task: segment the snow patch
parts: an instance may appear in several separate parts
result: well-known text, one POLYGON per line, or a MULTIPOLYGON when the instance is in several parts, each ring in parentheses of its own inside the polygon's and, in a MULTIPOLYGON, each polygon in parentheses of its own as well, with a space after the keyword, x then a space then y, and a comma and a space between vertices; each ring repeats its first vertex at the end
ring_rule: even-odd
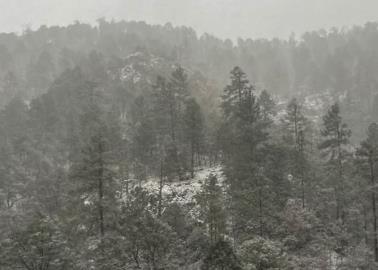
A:
POLYGON ((128 65, 126 65, 121 71, 121 80, 124 81, 130 81, 134 83, 134 84, 139 82, 140 81, 142 77, 141 73, 135 70, 132 64, 128 65))

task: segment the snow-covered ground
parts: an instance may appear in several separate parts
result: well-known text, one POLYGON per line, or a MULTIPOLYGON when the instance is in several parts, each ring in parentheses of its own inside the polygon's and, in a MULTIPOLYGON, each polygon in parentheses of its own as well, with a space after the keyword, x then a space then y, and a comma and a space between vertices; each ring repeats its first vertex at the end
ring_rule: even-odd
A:
MULTIPOLYGON (((215 166, 213 167, 203 168, 196 170, 194 178, 187 180, 183 181, 165 182, 162 190, 163 198, 170 203, 176 203, 182 206, 188 210, 188 214, 194 218, 198 219, 198 215, 199 211, 198 206, 195 201, 195 195, 200 192, 203 184, 206 180, 210 174, 217 176, 218 182, 222 186, 224 179, 221 166, 215 166)), ((130 188, 132 188, 140 185, 147 190, 152 193, 157 194, 159 193, 159 178, 152 178, 142 183, 136 180, 130 180, 130 188)))
MULTIPOLYGON (((223 177, 220 165, 215 167, 205 168, 196 171, 194 178, 189 180, 172 182, 165 182, 162 192, 164 197, 172 197, 171 202, 175 202, 181 204, 187 204, 193 202, 194 196, 201 190, 201 186, 210 174, 216 175, 221 184, 223 177)), ((149 179, 148 181, 142 184, 143 187, 152 192, 159 192, 159 179, 149 179)))

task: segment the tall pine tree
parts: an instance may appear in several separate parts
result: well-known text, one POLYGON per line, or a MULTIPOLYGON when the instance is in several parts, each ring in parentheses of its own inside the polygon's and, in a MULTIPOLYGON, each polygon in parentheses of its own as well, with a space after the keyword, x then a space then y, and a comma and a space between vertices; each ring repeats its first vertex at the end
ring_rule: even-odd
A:
POLYGON ((361 146, 357 150, 357 156, 359 160, 361 165, 363 166, 364 176, 369 179, 370 185, 368 185, 368 189, 370 194, 371 208, 372 217, 373 221, 373 241, 374 249, 375 261, 378 262, 378 243, 377 226, 376 191, 376 186, 378 155, 378 126, 375 122, 369 126, 367 134, 367 138, 361 142, 361 146))
POLYGON ((327 163, 326 163, 331 181, 332 181, 335 194, 336 206, 336 219, 344 222, 345 218, 345 168, 344 166, 347 160, 348 149, 347 148, 351 134, 351 132, 343 121, 340 115, 340 111, 339 104, 334 103, 323 118, 323 128, 321 132, 323 139, 319 146, 319 148, 327 159, 327 163))

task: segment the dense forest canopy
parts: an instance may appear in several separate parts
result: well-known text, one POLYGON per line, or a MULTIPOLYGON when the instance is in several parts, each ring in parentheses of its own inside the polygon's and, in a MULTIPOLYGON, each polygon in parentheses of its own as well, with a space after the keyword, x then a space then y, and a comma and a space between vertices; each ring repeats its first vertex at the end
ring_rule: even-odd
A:
POLYGON ((0 41, 1 72, 3 76, 11 71, 16 77, 35 88, 43 88, 67 68, 79 65, 84 65, 89 53, 95 51, 103 56, 107 64, 111 60, 122 59, 137 51, 143 50, 155 56, 164 58, 202 72, 211 78, 224 83, 228 74, 229 66, 241 66, 256 84, 278 94, 291 94, 300 91, 316 92, 328 89, 340 92, 356 92, 357 88, 365 94, 371 94, 376 86, 373 75, 376 68, 377 48, 377 23, 367 23, 364 27, 357 26, 344 30, 333 29, 306 33, 298 38, 292 36, 289 40, 239 39, 235 44, 230 40, 222 40, 207 34, 198 37, 193 29, 185 27, 173 27, 170 23, 164 26, 147 24, 143 22, 110 22, 100 19, 97 27, 77 22, 66 27, 49 27, 43 26, 34 31, 26 29, 21 35, 13 34, 1 34, 0 41), (38 79, 32 71, 44 74, 38 79))
POLYGON ((378 22, 348 29, 311 32, 285 40, 222 40, 207 34, 198 37, 194 30, 186 27, 151 25, 141 22, 111 22, 101 19, 96 27, 78 22, 66 27, 40 27, 37 31, 26 30, 21 35, 0 33, 0 269, 53 270, 62 269, 247 269, 376 269, 378 260, 376 189, 378 155, 378 22))
MULTIPOLYGON (((104 83, 103 79, 116 76, 116 72, 128 65, 130 73, 136 64, 138 69, 136 75, 140 73, 144 77, 147 72, 153 77, 161 73, 169 73, 171 64, 179 64, 186 68, 195 79, 206 78, 207 83, 211 83, 214 89, 206 94, 219 96, 223 87, 226 83, 230 67, 240 66, 259 89, 265 89, 283 99, 296 96, 302 99, 313 97, 313 102, 323 98, 327 103, 331 97, 335 102, 342 98, 343 104, 351 112, 347 123, 360 129, 366 129, 369 121, 378 117, 376 106, 378 100, 376 96, 377 82, 375 75, 378 68, 378 23, 372 23, 343 30, 333 29, 326 31, 309 32, 297 38, 293 35, 289 40, 271 39, 246 40, 240 39, 235 43, 230 40, 222 40, 207 34, 198 37, 193 29, 185 27, 173 27, 170 23, 164 26, 147 24, 143 22, 111 22, 100 19, 97 26, 93 26, 77 22, 66 27, 40 27, 37 31, 26 30, 21 34, 0 34, 0 53, 1 105, 5 104, 17 94, 28 100, 46 92, 54 80, 67 69, 79 66, 84 71, 104 83), (147 60, 150 65, 160 63, 167 67, 141 67, 147 60), (126 59, 138 52, 143 59, 134 59, 136 63, 126 59), (96 77, 103 71, 102 77, 96 77)), ((354 136, 361 138, 362 134, 354 136)))

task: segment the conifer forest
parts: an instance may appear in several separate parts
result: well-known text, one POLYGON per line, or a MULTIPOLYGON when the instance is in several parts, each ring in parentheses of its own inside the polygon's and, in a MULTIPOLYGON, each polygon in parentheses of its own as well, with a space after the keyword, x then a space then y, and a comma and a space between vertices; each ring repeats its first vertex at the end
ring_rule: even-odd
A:
MULTIPOLYGON (((101 18, 93 22, 71 21, 66 24, 42 24, 13 31, 0 30, 0 270, 329 270, 378 270, 378 23, 371 21, 345 27, 341 25, 279 37, 224 38, 175 23, 152 23, 141 20, 101 18)), ((0 15, 8 13, 0 7, 0 15)))

